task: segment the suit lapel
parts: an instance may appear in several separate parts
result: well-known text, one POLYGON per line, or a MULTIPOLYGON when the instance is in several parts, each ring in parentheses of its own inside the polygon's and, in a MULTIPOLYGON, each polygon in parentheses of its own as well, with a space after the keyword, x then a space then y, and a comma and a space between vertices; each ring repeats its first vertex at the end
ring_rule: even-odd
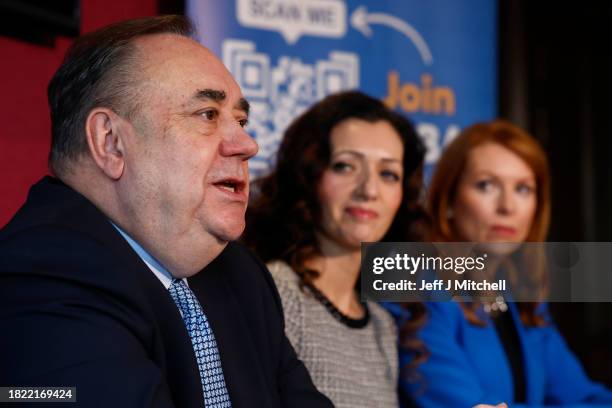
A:
POLYGON ((151 357, 160 368, 176 406, 200 408, 204 406, 203 392, 197 362, 191 341, 183 320, 177 307, 165 287, 109 222, 109 228, 105 228, 101 235, 113 249, 117 253, 123 258, 126 269, 132 274, 136 286, 141 289, 151 311, 151 322, 156 326, 154 332, 160 334, 154 338, 154 344, 149 346, 151 357))
POLYGON ((148 268, 142 276, 142 285, 148 294, 147 298, 151 300, 150 305, 156 317, 157 331, 160 335, 160 340, 153 348, 156 355, 154 359, 160 363, 165 379, 169 386, 172 397, 177 407, 195 407, 200 408, 204 406, 203 393, 197 362, 191 341, 179 311, 166 289, 148 268))
POLYGON ((201 272, 188 280, 189 284, 199 300, 212 328, 220 353, 223 371, 233 407, 274 406, 268 393, 263 391, 270 388, 263 380, 268 376, 262 369, 262 365, 256 358, 261 354, 261 350, 256 350, 251 337, 251 333, 234 292, 225 276, 227 267, 223 259, 217 259, 201 272))
POLYGON ((47 193, 52 197, 60 192, 64 207, 74 208, 70 211, 72 217, 63 220, 63 224, 75 230, 94 236, 116 255, 122 268, 126 271, 125 278, 121 283, 123 293, 130 293, 135 297, 140 296, 147 305, 141 304, 148 323, 152 324, 152 344, 146 344, 146 350, 152 360, 159 368, 161 373, 169 387, 173 400, 177 406, 200 408, 204 406, 201 382, 192 344, 179 311, 167 291, 159 280, 114 227, 103 213, 81 195, 57 181, 48 178, 44 180, 41 186, 35 193, 44 198, 47 193))

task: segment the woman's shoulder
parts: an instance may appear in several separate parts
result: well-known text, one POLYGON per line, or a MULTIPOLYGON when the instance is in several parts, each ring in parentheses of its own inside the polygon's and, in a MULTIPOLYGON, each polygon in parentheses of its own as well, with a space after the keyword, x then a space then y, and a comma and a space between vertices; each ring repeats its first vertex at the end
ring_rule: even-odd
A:
POLYGON ((272 260, 268 262, 267 261, 266 265, 270 272, 273 278, 277 283, 281 282, 286 283, 298 283, 299 279, 296 273, 291 266, 284 261, 280 260, 272 260))
POLYGON ((301 297, 300 280, 297 274, 289 264, 281 260, 272 260, 266 264, 271 274, 282 299, 301 297))
POLYGON ((305 310, 305 299, 303 291, 300 288, 298 275, 287 263, 281 260, 272 260, 266 264, 272 276, 277 288, 282 303, 285 322, 285 332, 291 343, 298 354, 301 355, 303 351, 303 340, 306 315, 305 310))
POLYGON ((396 323, 393 315, 387 308, 382 305, 372 301, 368 301, 366 302, 371 318, 380 323, 386 331, 391 331, 395 332, 396 328, 396 323))
MULTIPOLYGON (((440 301, 436 302, 424 302, 423 305, 427 314, 441 315, 453 318, 462 317, 461 309, 457 302, 451 301, 440 301)), ((403 302, 390 302, 386 301, 384 302, 380 302, 380 306, 386 310, 399 323, 411 318, 411 308, 406 306, 407 304, 403 302)))
POLYGON ((391 302, 385 301, 378 304, 378 305, 383 308, 398 322, 404 319, 409 318, 409 311, 403 307, 402 303, 398 302, 391 302))

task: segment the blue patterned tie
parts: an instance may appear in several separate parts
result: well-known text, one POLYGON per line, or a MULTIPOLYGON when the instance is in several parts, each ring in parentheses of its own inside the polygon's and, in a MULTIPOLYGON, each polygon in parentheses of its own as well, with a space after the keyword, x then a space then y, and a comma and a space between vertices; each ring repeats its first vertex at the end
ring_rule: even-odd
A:
POLYGON ((174 280, 169 289, 170 294, 181 312, 194 349, 200 374, 206 408, 221 408, 232 407, 224 379, 217 345, 211 328, 196 297, 183 280, 174 280))

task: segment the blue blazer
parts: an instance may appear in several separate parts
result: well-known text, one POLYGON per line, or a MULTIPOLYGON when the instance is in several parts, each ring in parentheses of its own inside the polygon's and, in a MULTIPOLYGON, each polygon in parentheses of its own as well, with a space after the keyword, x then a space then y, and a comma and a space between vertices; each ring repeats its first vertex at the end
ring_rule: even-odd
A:
MULTIPOLYGON (((523 352, 526 387, 526 404, 513 404, 513 379, 510 365, 494 326, 490 323, 485 327, 480 327, 467 322, 458 304, 454 302, 427 302, 427 323, 419 330, 419 338, 423 340, 431 354, 426 362, 418 367, 416 379, 400 378, 400 391, 411 396, 416 403, 423 408, 438 407, 471 407, 480 403, 495 404, 506 402, 512 407, 533 407, 556 406, 586 407, 595 405, 612 407, 612 391, 601 385, 590 380, 550 319, 546 306, 542 305, 544 314, 551 323, 544 327, 526 327, 520 323, 516 306, 511 303, 509 309, 516 324, 523 352)), ((409 317, 408 312, 398 304, 384 303, 385 307, 393 314, 400 326, 409 317)), ((409 363, 412 357, 410 352, 400 346, 399 352, 401 368, 409 363)), ((489 316, 484 315, 485 322, 489 316)))

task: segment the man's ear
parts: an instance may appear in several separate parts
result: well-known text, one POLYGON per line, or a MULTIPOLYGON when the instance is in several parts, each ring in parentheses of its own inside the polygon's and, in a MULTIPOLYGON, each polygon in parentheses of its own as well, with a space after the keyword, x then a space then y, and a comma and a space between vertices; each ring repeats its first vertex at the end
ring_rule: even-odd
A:
POLYGON ((86 136, 89 149, 91 156, 96 164, 106 175, 114 180, 118 180, 123 173, 124 167, 124 143, 118 131, 120 127, 119 123, 122 119, 113 111, 109 108, 99 107, 90 111, 85 123, 86 136))

